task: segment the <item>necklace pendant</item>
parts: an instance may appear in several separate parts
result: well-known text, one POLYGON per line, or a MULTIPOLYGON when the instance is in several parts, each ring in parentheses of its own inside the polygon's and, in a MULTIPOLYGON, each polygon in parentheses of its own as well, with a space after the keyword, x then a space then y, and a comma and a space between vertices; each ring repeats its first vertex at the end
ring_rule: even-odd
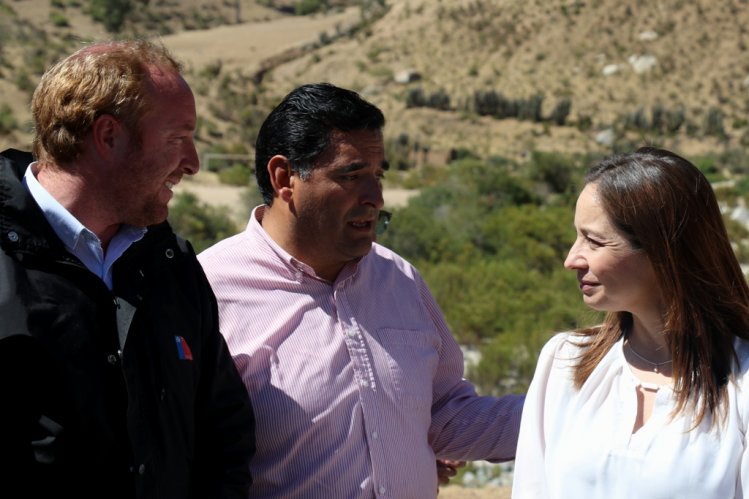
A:
POLYGON ((659 372, 657 364, 653 369, 654 373, 658 373, 659 372))

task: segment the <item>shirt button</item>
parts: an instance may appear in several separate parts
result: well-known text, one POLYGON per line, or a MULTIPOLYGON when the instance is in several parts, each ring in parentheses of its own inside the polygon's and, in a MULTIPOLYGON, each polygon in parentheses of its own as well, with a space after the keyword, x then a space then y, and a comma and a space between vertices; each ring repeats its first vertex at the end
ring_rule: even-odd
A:
POLYGON ((386 490, 387 489, 383 486, 380 486, 378 490, 379 494, 381 495, 385 494, 386 490))
POLYGON ((140 475, 144 475, 145 471, 145 466, 146 465, 142 464, 138 467, 138 474, 140 475))
POLYGON ((372 434, 372 438, 376 440, 378 439, 378 435, 379 436, 377 431, 374 431, 372 434))
POLYGON ((363 380, 360 381, 360 385, 364 387, 368 387, 369 386, 369 382, 368 381, 363 379, 363 380))

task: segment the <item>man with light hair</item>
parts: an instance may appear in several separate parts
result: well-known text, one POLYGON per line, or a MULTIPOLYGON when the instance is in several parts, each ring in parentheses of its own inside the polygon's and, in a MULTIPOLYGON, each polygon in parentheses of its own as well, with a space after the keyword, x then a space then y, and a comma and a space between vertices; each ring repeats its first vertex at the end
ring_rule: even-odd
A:
POLYGON ((194 175, 200 167, 193 138, 196 122, 194 95, 180 73, 180 66, 163 47, 146 41, 119 41, 87 45, 46 71, 33 96, 34 156, 11 149, 0 154, 0 401, 0 461, 4 488, 25 497, 128 498, 245 498, 251 482, 248 465, 254 449, 254 421, 250 401, 218 328, 216 300, 189 243, 175 235, 166 221, 173 187, 186 175, 194 175))

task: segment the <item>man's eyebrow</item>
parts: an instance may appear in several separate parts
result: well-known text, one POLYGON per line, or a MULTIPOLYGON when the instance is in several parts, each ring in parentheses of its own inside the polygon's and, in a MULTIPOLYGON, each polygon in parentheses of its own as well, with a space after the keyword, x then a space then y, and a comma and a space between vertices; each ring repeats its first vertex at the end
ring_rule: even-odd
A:
MULTIPOLYGON (((345 166, 340 169, 340 172, 345 173, 356 171, 367 168, 368 164, 361 162, 355 162, 345 166)), ((386 160, 384 160, 381 165, 382 170, 389 170, 390 166, 389 162, 386 160)))
POLYGON ((347 173, 360 170, 368 166, 364 163, 360 162, 354 162, 343 167, 339 170, 343 173, 347 173))

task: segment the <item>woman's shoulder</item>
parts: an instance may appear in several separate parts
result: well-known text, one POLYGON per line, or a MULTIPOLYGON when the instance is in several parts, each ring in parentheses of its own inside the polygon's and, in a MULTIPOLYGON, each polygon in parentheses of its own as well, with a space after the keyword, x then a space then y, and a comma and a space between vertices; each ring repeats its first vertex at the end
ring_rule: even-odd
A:
POLYGON ((573 358, 579 356, 586 340, 585 337, 575 333, 567 331, 568 332, 560 332, 556 333, 547 341, 542 350, 542 355, 558 358, 573 358))
POLYGON ((537 371, 568 370, 572 369, 579 359, 585 338, 573 332, 556 332, 543 346, 539 355, 537 366, 537 371))
POLYGON ((580 343, 586 339, 573 332, 558 332, 549 338, 540 351, 535 369, 530 393, 542 394, 546 405, 564 405, 568 403, 577 391, 574 380, 576 368, 580 358, 581 348, 580 343))

